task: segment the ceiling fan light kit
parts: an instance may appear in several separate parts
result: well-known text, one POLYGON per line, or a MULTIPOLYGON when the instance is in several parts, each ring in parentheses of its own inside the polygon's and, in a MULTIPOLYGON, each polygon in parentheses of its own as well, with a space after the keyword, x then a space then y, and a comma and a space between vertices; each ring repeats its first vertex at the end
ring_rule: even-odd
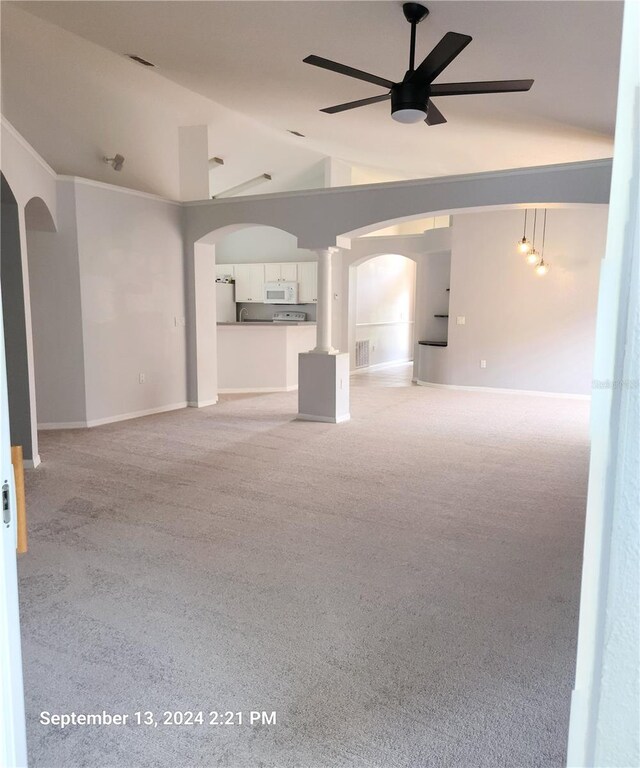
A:
POLYGON ((407 124, 423 121, 430 125, 447 123, 446 119, 432 101, 432 97, 528 91, 534 80, 468 82, 445 84, 432 83, 472 40, 470 36, 448 31, 441 40, 416 69, 415 64, 416 27, 429 13, 428 9, 419 3, 409 2, 403 4, 403 12, 411 27, 409 67, 402 81, 396 82, 314 55, 307 56, 303 62, 386 88, 387 93, 319 110, 329 114, 341 112, 391 99, 391 117, 398 122, 407 124))

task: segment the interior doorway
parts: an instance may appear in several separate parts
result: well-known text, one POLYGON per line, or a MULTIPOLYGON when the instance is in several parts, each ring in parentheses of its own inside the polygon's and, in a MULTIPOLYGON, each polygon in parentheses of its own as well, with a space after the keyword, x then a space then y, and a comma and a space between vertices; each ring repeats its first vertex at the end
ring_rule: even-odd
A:
POLYGON ((355 384, 368 382, 389 386, 408 386, 411 382, 411 365, 415 341, 416 262, 412 259, 397 253, 387 253, 368 258, 350 269, 350 306, 349 319, 353 348, 351 352, 351 367, 355 384))

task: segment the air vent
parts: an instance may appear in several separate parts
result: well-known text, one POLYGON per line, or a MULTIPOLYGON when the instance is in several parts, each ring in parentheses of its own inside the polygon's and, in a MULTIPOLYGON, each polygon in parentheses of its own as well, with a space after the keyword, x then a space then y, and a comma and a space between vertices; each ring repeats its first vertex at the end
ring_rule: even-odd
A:
POLYGON ((368 367, 370 363, 370 340, 363 340, 361 341, 356 341, 355 350, 355 368, 361 368, 368 367))
POLYGON ((127 54, 128 57, 134 61, 145 66, 150 67, 155 67, 155 65, 139 56, 132 54, 127 54))
POLYGON ((297 131, 293 130, 288 130, 289 133, 295 136, 300 137, 305 137, 305 135, 297 131))

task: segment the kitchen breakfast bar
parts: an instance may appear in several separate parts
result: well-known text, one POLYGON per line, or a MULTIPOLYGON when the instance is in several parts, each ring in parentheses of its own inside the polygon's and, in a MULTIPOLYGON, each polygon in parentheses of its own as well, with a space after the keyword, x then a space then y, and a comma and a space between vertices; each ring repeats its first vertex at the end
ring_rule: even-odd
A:
POLYGON ((298 386, 298 354, 312 350, 316 345, 316 322, 283 323, 250 321, 246 322, 217 322, 218 389, 219 393, 271 392, 296 390, 298 386))

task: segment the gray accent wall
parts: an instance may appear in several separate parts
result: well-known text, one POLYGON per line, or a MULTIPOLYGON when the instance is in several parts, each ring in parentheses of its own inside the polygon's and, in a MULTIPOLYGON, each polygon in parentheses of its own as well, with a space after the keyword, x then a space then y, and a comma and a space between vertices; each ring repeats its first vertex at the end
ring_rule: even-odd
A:
MULTIPOLYGON (((547 276, 539 277, 516 251, 515 244, 522 235, 523 211, 506 211, 459 215, 454 218, 452 233, 451 284, 447 358, 447 384, 507 388, 588 395, 591 389, 599 272, 605 249, 608 206, 596 206, 586 209, 553 209, 548 212, 545 257, 552 266, 547 276), (456 316, 465 316, 465 325, 457 325, 456 316), (486 369, 480 369, 480 359, 488 361, 486 369)), ((542 228, 539 214, 536 246, 540 249, 542 228)))
POLYGON ((29 386, 29 374, 22 249, 20 239, 19 209, 13 194, 3 176, 2 176, 0 235, 0 278, 2 290, 2 298, 10 430, 11 445, 22 445, 25 459, 34 459, 34 448, 32 440, 31 410, 29 386))
POLYGON ((82 314, 78 246, 77 242, 75 185, 71 182, 59 182, 57 201, 58 217, 58 232, 27 229, 27 246, 28 256, 38 425, 51 427, 57 424, 84 424, 86 420, 86 406, 82 314))
POLYGON ((185 406, 187 400, 186 391, 185 290, 183 264, 183 245, 180 206, 158 199, 90 183, 76 183, 76 207, 85 357, 85 376, 87 399, 87 419, 89 423, 160 409, 185 406))

